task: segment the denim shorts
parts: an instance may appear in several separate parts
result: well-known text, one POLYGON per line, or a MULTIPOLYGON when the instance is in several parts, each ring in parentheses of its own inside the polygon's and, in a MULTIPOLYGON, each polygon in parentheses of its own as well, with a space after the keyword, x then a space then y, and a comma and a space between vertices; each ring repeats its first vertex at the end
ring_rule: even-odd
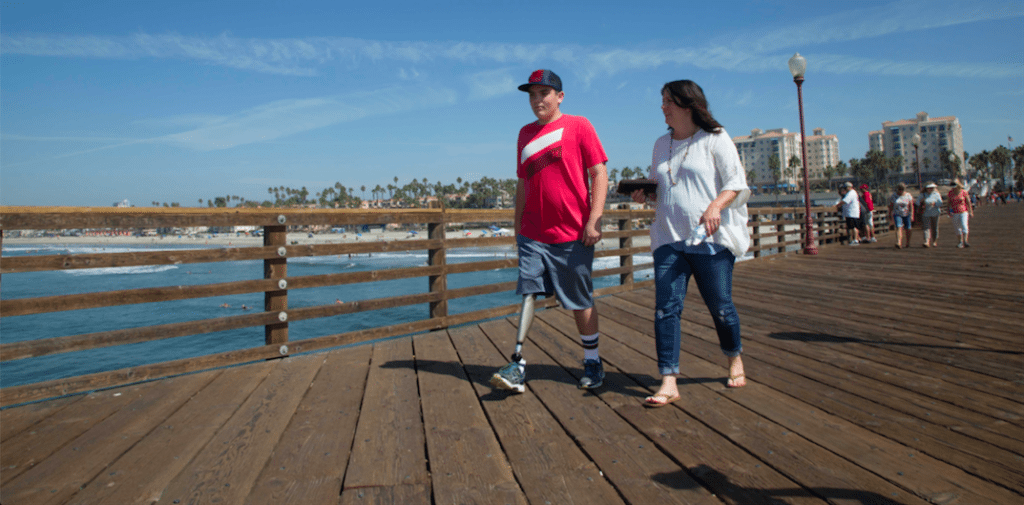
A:
POLYGON ((594 254, 594 246, 584 246, 580 240, 558 244, 546 244, 518 235, 517 239, 519 262, 519 276, 517 286, 517 294, 523 295, 532 294, 555 295, 563 307, 570 310, 583 310, 594 306, 593 297, 592 269, 594 254))
POLYGON ((912 225, 911 220, 909 216, 905 216, 895 215, 894 217, 894 221, 897 228, 902 228, 911 229, 912 225))

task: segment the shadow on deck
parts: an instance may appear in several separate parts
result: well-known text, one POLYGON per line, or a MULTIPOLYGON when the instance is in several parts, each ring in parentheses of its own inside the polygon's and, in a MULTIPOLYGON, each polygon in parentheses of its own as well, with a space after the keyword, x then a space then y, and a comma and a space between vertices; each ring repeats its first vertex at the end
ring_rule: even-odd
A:
POLYGON ((657 387, 653 337, 653 291, 641 290, 598 299, 607 383, 595 393, 577 390, 581 352, 571 314, 559 309, 539 312, 524 353, 528 361, 528 393, 510 396, 487 385, 490 374, 506 362, 516 335, 513 318, 362 346, 212 371, 7 409, 0 413, 0 501, 5 504, 240 503, 587 503, 796 503, 1007 504, 1024 502, 1024 235, 1024 205, 979 208, 972 226, 972 248, 957 250, 948 218, 942 221, 939 249, 921 249, 917 230, 911 249, 895 250, 891 235, 873 245, 827 247, 816 257, 798 255, 740 263, 735 271, 734 294, 743 325, 748 386, 735 391, 724 388, 725 366, 710 319, 694 288, 683 313, 682 400, 665 409, 644 409, 641 399, 657 387))

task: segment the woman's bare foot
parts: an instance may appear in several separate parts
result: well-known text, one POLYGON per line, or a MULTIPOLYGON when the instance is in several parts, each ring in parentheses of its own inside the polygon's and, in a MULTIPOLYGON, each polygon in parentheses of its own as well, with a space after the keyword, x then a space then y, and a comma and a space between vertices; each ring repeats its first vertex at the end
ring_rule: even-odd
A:
POLYGON ((741 356, 729 357, 729 377, 726 386, 732 388, 737 388, 744 387, 746 384, 745 373, 741 356))
POLYGON ((667 375, 662 377, 662 383, 657 393, 654 395, 646 397, 644 401, 644 405, 651 407, 660 407, 673 402, 679 399, 679 395, 675 376, 667 375))

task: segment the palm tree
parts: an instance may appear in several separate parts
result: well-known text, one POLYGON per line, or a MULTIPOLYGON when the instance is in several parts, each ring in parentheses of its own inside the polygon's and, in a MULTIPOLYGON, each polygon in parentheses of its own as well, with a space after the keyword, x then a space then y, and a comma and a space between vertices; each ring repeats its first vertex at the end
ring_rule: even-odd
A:
POLYGON ((1012 151, 1012 157, 1014 166, 1013 171, 1013 179, 1015 180, 1018 187, 1024 184, 1024 145, 1020 145, 1012 151))
POLYGON ((968 163, 974 168, 975 173, 975 177, 983 178, 987 178, 988 154, 986 150, 971 156, 968 163))
POLYGON ((770 174, 774 183, 773 191, 776 196, 776 207, 778 203, 778 196, 779 184, 782 177, 781 166, 781 162, 778 154, 773 154, 768 160, 770 174))
POLYGON ((823 174, 826 178, 827 190, 831 192, 831 183, 832 179, 835 175, 836 169, 833 165, 827 165, 823 170, 823 174))
POLYGON ((1001 182, 1006 183, 1006 174, 1010 166, 1012 153, 1005 147, 1000 145, 989 154, 989 160, 992 164, 993 171, 993 175, 997 177, 1001 182))
POLYGON ((802 166, 800 157, 795 154, 790 157, 788 164, 787 173, 787 185, 790 179, 796 179, 795 175, 799 173, 798 167, 802 166))

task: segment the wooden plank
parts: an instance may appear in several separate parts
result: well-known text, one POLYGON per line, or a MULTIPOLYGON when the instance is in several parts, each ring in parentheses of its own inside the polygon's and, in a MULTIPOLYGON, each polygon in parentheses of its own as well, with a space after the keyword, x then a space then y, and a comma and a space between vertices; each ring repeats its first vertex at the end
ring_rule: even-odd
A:
MULTIPOLYGON (((938 422, 936 408, 899 412, 884 405, 888 398, 900 395, 902 388, 879 386, 854 374, 838 369, 827 360, 806 359, 789 353, 775 351, 748 339, 745 348, 746 366, 758 370, 758 380, 778 390, 889 439, 898 442, 977 476, 1024 494, 1024 482, 1020 482, 1020 472, 1016 470, 1022 457, 998 446, 963 435, 938 422)), ((718 354, 718 344, 712 328, 687 325, 684 331, 696 337, 690 343, 706 355, 718 354)), ((1013 443, 1002 436, 1003 442, 1013 443)), ((1016 443, 1018 452, 1022 444, 1016 443)))
MULTIPOLYGON (((765 440, 766 452, 779 452, 783 465, 769 461, 735 438, 735 432, 743 430, 746 423, 713 424, 707 421, 701 412, 693 412, 694 406, 711 402, 727 416, 734 407, 722 403, 716 394, 692 389, 693 381, 681 380, 679 385, 681 401, 668 408, 648 409, 642 406, 643 397, 657 389, 659 379, 646 374, 642 370, 656 371, 657 367, 652 361, 653 339, 606 318, 601 321, 602 325, 601 359, 622 374, 622 380, 643 386, 629 394, 609 398, 618 414, 642 431, 657 447, 682 463, 686 473, 672 475, 673 480, 678 481, 685 475, 697 480, 717 496, 735 504, 771 502, 773 492, 783 490, 786 503, 821 503, 822 497, 815 496, 814 488, 848 489, 849 481, 838 468, 839 478, 831 470, 806 468, 798 472, 793 471, 802 464, 807 465, 805 447, 786 449, 784 440, 765 440), (648 351, 638 353, 637 343, 648 351), (807 478, 819 486, 808 486, 807 478)), ((564 328, 573 325, 569 314, 553 311, 542 319, 545 324, 564 328)))
MULTIPOLYGON (((57 230, 83 228, 96 229, 118 229, 211 226, 273 226, 281 224, 278 216, 284 216, 287 226, 316 225, 343 225, 420 224, 438 222, 442 215, 441 210, 429 209, 377 209, 365 210, 337 209, 282 209, 278 208, 252 209, 225 208, 219 209, 178 207, 163 209, 157 208, 71 207, 54 207, 0 206, 0 229, 11 230, 57 230)), ((475 221, 511 221, 512 210, 488 211, 475 210, 461 214, 463 218, 475 221), (497 219, 482 219, 489 217, 497 219)), ((451 218, 458 219, 454 213, 451 218)))
POLYGON ((847 306, 851 317, 865 317, 888 327, 898 325, 923 330, 927 328, 930 335, 948 340, 960 346, 970 345, 985 348, 1005 348, 1008 336, 1014 333, 1005 326, 1009 319, 1005 310, 984 312, 975 310, 958 312, 971 296, 960 296, 963 285, 957 282, 955 286, 935 286, 919 283, 920 291, 913 296, 900 295, 884 289, 884 283, 891 283, 892 276, 876 279, 858 278, 842 279, 850 266, 846 264, 835 270, 824 264, 811 273, 798 273, 787 268, 784 272, 792 274, 794 278, 786 282, 787 291, 779 291, 778 275, 785 275, 782 268, 776 268, 769 272, 759 269, 752 269, 739 278, 741 289, 765 290, 789 297, 807 291, 818 291, 823 281, 834 283, 826 297, 806 299, 810 307, 819 307, 825 302, 847 306), (930 308, 919 305, 925 299, 937 304, 930 308), (965 333, 973 336, 966 341, 957 337, 965 333), (869 297, 864 296, 865 289, 871 293, 869 297), (993 338, 994 334, 1003 338, 993 338))
MULTIPOLYGON (((920 498, 933 500, 945 497, 959 496, 967 503, 1007 503, 1007 499, 1015 494, 1004 488, 982 481, 957 468, 879 436, 872 434, 862 427, 820 411, 816 405, 809 405, 786 395, 760 393, 755 395, 747 394, 729 395, 733 400, 771 420, 771 424, 778 423, 784 430, 790 430, 823 447, 903 488, 913 491, 920 498)), ((719 368, 705 361, 699 360, 688 364, 683 374, 693 379, 703 377, 719 368)), ((745 393, 757 384, 748 376, 748 387, 733 393, 745 393)), ((719 381, 703 384, 711 389, 725 389, 719 381)), ((720 359, 720 351, 707 352, 720 359)))
MULTIPOLYGON (((797 317, 792 314, 781 314, 769 304, 749 298, 736 297, 737 308, 742 312, 755 310, 760 317, 778 322, 790 322, 794 327, 815 332, 821 328, 831 328, 830 334, 873 348, 874 353, 887 351, 904 355, 903 359, 908 362, 915 361, 907 357, 931 362, 937 365, 953 365, 980 373, 991 372, 998 369, 1009 370, 1010 366, 1000 366, 994 355, 985 361, 962 355, 952 350, 943 349, 941 343, 937 343, 929 337, 917 334, 901 333, 882 342, 870 324, 847 320, 840 328, 822 316, 811 313, 797 317)), ((970 407, 974 410, 1020 426, 1024 423, 1024 404, 1016 402, 988 393, 983 390, 971 389, 952 383, 932 378, 924 383, 920 383, 919 390, 936 399, 970 407)), ((1010 378, 1003 374, 994 376, 1006 380, 1015 380, 1011 377, 1020 373, 1010 372, 1010 378)))
POLYGON ((388 486, 377 486, 353 488, 342 494, 338 503, 342 505, 372 504, 385 505, 389 504, 430 505, 430 484, 404 484, 388 486))
MULTIPOLYGON (((270 288, 264 289, 264 311, 270 313, 286 313, 288 306, 288 290, 278 284, 287 277, 287 256, 280 256, 263 260, 263 275, 264 279, 275 285, 270 288)), ((287 319, 283 321, 279 320, 264 326, 264 342, 268 345, 281 345, 288 342, 288 334, 289 324, 287 319)), ((269 226, 264 228, 264 245, 268 247, 283 247, 287 241, 287 226, 269 226)))
MULTIPOLYGON (((436 248, 427 249, 427 261, 429 266, 440 266, 443 270, 447 263, 447 255, 445 247, 445 239, 446 233, 444 223, 432 223, 428 225, 428 236, 432 239, 440 240, 441 244, 436 248)), ((428 291, 432 293, 443 293, 447 291, 447 274, 443 273, 438 275, 433 275, 428 277, 428 291)), ((430 317, 444 317, 448 315, 448 304, 446 299, 429 303, 429 311, 430 317)))
POLYGON ((46 505, 62 504, 99 474, 113 460, 119 457, 213 379, 214 374, 195 374, 148 384, 139 389, 139 395, 122 408, 88 430, 30 469, 3 485, 3 501, 10 503, 30 503, 46 505))
POLYGON ((301 356, 275 362, 274 369, 188 465, 170 481, 160 499, 173 503, 176 499, 181 503, 241 503, 250 492, 302 397, 293 391, 305 391, 323 361, 313 356, 301 356))
MULTIPOLYGON (((574 322, 563 333, 536 319, 529 333, 530 344, 541 348, 528 353, 528 378, 534 370, 542 370, 542 380, 531 380, 531 392, 537 396, 615 488, 628 503, 719 503, 715 496, 689 476, 685 469, 661 452, 655 444, 603 402, 601 397, 610 392, 611 383, 591 393, 575 388, 582 373, 580 366, 583 351, 578 343, 579 337, 574 322), (671 486, 666 482, 667 476, 672 476, 671 486)), ((503 327, 494 324, 488 334, 491 339, 507 346, 515 342, 516 327, 510 324, 503 327)), ((606 369, 606 380, 618 371, 610 367, 606 369)))
POLYGON ((45 419, 55 415, 62 409, 84 397, 74 396, 34 403, 18 408, 0 410, 0 443, 20 434, 45 419))
POLYGON ((277 289, 277 280, 248 280, 214 284, 185 286, 172 286, 52 296, 4 300, 4 317, 65 311, 156 302, 262 292, 277 289))
MULTIPOLYGON (((829 328, 829 335, 843 339, 848 343, 859 343, 872 349, 863 351, 852 345, 846 352, 857 354, 872 361, 889 352, 906 355, 935 363, 930 370, 920 370, 920 374, 896 374, 893 378, 916 384, 918 390, 938 400, 971 408, 976 411, 1019 426, 1024 419, 1024 404, 993 395, 983 386, 972 389, 957 384, 957 375, 939 369, 950 365, 965 366, 973 370, 976 366, 968 366, 964 359, 952 354, 949 362, 936 360, 934 356, 938 351, 916 349, 912 346, 900 345, 901 340, 894 340, 888 345, 878 342, 878 333, 873 333, 870 325, 852 320, 845 320, 843 325, 839 326, 827 316, 811 312, 801 314, 780 312, 778 306, 768 302, 761 301, 759 296, 753 294, 746 296, 734 291, 734 298, 741 315, 754 313, 759 317, 782 324, 786 324, 819 335, 821 328, 829 328), (857 332, 848 330, 857 327, 857 332)), ((906 370, 910 367, 922 367, 919 361, 902 357, 891 360, 896 368, 906 370)), ((641 298, 635 293, 626 293, 622 298, 647 304, 653 312, 653 300, 641 298)), ((1014 388, 1011 383, 990 381, 992 387, 1014 388)), ((687 306, 704 305, 698 299, 695 304, 687 299, 687 306)))
MULTIPOLYGON (((781 366, 793 361, 792 370, 809 370, 800 373, 832 387, 842 389, 861 396, 869 395, 878 404, 913 416, 922 421, 937 424, 946 430, 967 434, 974 439, 986 441, 993 446, 1006 449, 1024 455, 1024 444, 1019 438, 1015 439, 1008 436, 1006 422, 966 409, 959 405, 936 401, 917 392, 917 386, 922 381, 929 382, 937 377, 932 375, 922 375, 915 378, 915 374, 902 371, 878 362, 868 362, 861 358, 833 350, 821 344, 774 338, 759 338, 755 335, 747 340, 766 346, 759 349, 758 355, 781 366), (825 362, 833 369, 816 372, 825 362), (797 366, 796 362, 806 363, 806 367, 797 366)), ((760 327, 778 330, 771 335, 783 335, 786 329, 769 322, 764 322, 752 317, 746 318, 760 327)))
POLYGON ((275 366, 273 362, 263 362, 204 373, 215 377, 211 382, 122 456, 111 462, 109 466, 67 502, 73 505, 147 503, 158 502, 170 481, 181 472, 246 400, 256 387, 262 383, 275 366))
MULTIPOLYGON (((856 475, 850 483, 855 489, 867 488, 884 497, 898 492, 900 501, 908 500, 904 490, 908 490, 921 499, 932 501, 950 501, 958 496, 963 503, 982 504, 1007 504, 1020 499, 1020 495, 1001 487, 968 474, 959 469, 895 442, 878 436, 852 423, 826 413, 814 406, 781 394, 758 394, 732 395, 733 401, 765 417, 757 427, 772 425, 772 429, 762 430, 761 437, 773 435, 791 447, 798 437, 829 451, 835 455, 825 465, 832 473, 848 461, 858 466, 857 470, 851 469, 851 474, 856 475)), ((686 375, 692 379, 706 376, 721 369, 697 360, 688 367, 686 375)), ((716 415, 720 413, 709 404, 705 406, 705 413, 716 415)), ((748 392, 763 388, 749 388, 754 382, 748 377, 748 392)), ((742 420, 731 417, 741 424, 750 425, 742 420)), ((725 388, 721 383, 715 382, 714 387, 725 388)), ((806 463, 823 464, 812 460, 806 463)))
MULTIPOLYGON (((870 386, 855 378, 860 376, 893 386, 884 389, 884 394, 874 395, 875 402, 904 413, 898 417, 902 423, 908 414, 922 421, 939 424, 946 430, 967 434, 971 437, 1019 453, 1020 441, 1007 436, 1007 423, 954 405, 936 401, 913 392, 920 381, 942 376, 940 371, 907 374, 892 366, 905 364, 907 359, 895 358, 890 363, 877 359, 881 354, 874 354, 875 361, 868 361, 870 355, 848 354, 852 346, 844 345, 841 352, 833 349, 825 342, 815 342, 798 338, 799 333, 785 327, 744 313, 742 319, 745 329, 744 340, 748 345, 765 345, 770 349, 758 348, 755 354, 758 359, 767 361, 773 356, 778 356, 771 364, 798 373, 834 388, 863 396, 864 388, 877 390, 879 386, 870 386), (812 363, 826 364, 834 369, 811 375, 812 363), (770 354, 774 348, 781 350, 776 355, 770 354), (772 330, 767 339, 762 335, 772 330)), ((652 311, 617 298, 607 300, 611 305, 605 310, 626 314, 619 317, 635 328, 645 330, 653 325, 652 311), (635 319, 644 320, 640 325, 634 325, 635 319)), ((683 320, 687 333, 702 337, 712 345, 717 345, 717 340, 709 325, 698 325, 699 319, 683 320)), ((821 394, 831 399, 832 389, 813 389, 807 393, 813 397, 821 394)))
POLYGON ((219 366, 242 363, 263 359, 281 357, 280 348, 276 346, 262 346, 236 351, 231 351, 195 358, 190 358, 80 376, 0 389, 0 406, 4 406, 70 394, 79 393, 107 387, 213 368, 219 366))
POLYGON ((256 481, 256 485, 244 502, 249 505, 270 504, 299 504, 303 505, 334 504, 338 502, 360 411, 373 346, 365 345, 314 355, 312 359, 322 359, 323 363, 275 449, 271 458, 256 481))
MULTIPOLYGON (((614 334, 615 338, 601 338, 601 355, 606 364, 606 390, 599 395, 606 403, 665 453, 681 464, 686 470, 685 476, 696 480, 726 502, 739 504, 769 502, 776 499, 779 503, 812 504, 822 503, 823 499, 798 484, 784 474, 763 462, 715 431, 715 427, 705 425, 679 408, 650 409, 642 406, 643 398, 656 391, 660 383, 659 378, 646 374, 643 370, 653 370, 656 374, 656 366, 649 357, 639 353, 621 342, 650 341, 648 336, 619 324, 615 311, 603 303, 607 298, 599 300, 604 335, 614 334)), ((662 482, 680 483, 684 475, 661 475, 662 482)), ((680 382, 680 388, 687 387, 688 383, 680 382)))
POLYGON ((515 479, 508 462, 452 345, 446 332, 440 331, 413 337, 415 359, 430 468, 434 503, 492 503, 527 504, 526 498, 515 479))
POLYGON ((142 396, 143 386, 134 386, 120 390, 110 390, 88 394, 81 399, 62 409, 60 416, 51 416, 32 426, 30 430, 4 442, 0 448, 0 483, 5 484, 42 461, 128 403, 142 396))
POLYGON ((362 503, 373 502, 369 497, 378 493, 394 493, 410 489, 415 492, 408 503, 430 503, 430 481, 426 464, 424 429, 417 393, 417 386, 411 339, 396 339, 375 344, 360 416, 349 462, 343 484, 341 499, 343 503, 362 503), (376 490, 369 492, 372 488, 390 488, 376 490), (368 498, 359 499, 360 493, 368 498), (414 494, 418 490, 425 494, 414 494))
MULTIPOLYGON (((748 386, 738 391, 724 391, 724 381, 718 379, 725 373, 721 367, 700 360, 688 359, 684 353, 681 357, 682 380, 679 385, 681 400, 670 407, 682 409, 685 414, 717 432, 759 459, 760 463, 790 477, 801 487, 826 499, 834 499, 829 490, 852 490, 871 497, 878 503, 923 503, 896 486, 820 447, 813 441, 772 421, 763 410, 748 410, 730 400, 736 395, 722 393, 741 393, 767 397, 766 402, 770 403, 775 397, 775 393, 758 385, 748 378, 748 386), (698 367, 701 373, 691 372, 698 367)), ((653 360, 654 356, 654 338, 648 337, 645 341, 619 341, 653 360)), ((567 314, 552 313, 544 317, 545 321, 559 317, 570 318, 567 314)), ((615 338, 616 333, 602 335, 615 338)), ((657 369, 652 362, 648 369, 657 369)), ((719 361, 726 361, 719 353, 719 361)), ((731 477, 735 472, 725 474, 731 477)))
POLYGON ((0 345, 0 361, 5 361, 56 354, 67 352, 158 340, 182 336, 222 331, 263 325, 279 321, 277 313, 268 313, 263 312, 227 317, 158 325, 35 340, 23 341, 0 345))
POLYGON ((278 257, 277 249, 266 247, 224 247, 216 248, 189 250, 172 250, 95 254, 51 254, 35 256, 5 257, 0 273, 11 273, 99 268, 129 267, 134 266, 193 264, 200 263, 253 260, 278 257))
MULTIPOLYGON (((500 350, 488 339, 480 328, 508 326, 505 321, 495 321, 476 327, 468 327, 452 334, 452 339, 502 446, 520 485, 530 503, 587 503, 591 505, 605 503, 624 503, 613 488, 589 459, 580 450, 539 400, 530 392, 531 384, 537 380, 543 380, 543 373, 535 369, 528 371, 531 377, 527 384, 527 394, 511 395, 506 392, 493 390, 488 382, 492 373, 507 362, 500 350)), ((501 350, 511 350, 513 346, 502 343, 501 350)))

